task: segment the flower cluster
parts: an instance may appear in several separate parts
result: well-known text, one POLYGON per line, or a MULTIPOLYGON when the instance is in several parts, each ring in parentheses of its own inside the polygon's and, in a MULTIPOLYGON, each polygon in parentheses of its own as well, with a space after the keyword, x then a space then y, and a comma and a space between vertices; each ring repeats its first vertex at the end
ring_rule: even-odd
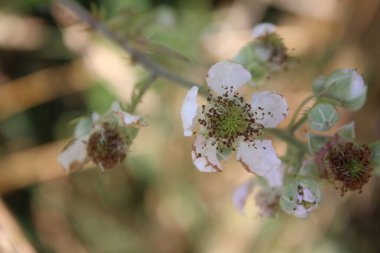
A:
MULTIPOLYGON (((320 187, 322 181, 332 182, 335 187, 340 189, 342 195, 349 191, 361 191, 370 180, 376 168, 380 166, 380 141, 368 145, 355 142, 354 122, 339 127, 333 135, 320 134, 334 128, 339 118, 338 107, 356 112, 364 105, 367 95, 367 87, 362 76, 355 69, 343 69, 337 70, 328 75, 317 77, 311 85, 312 94, 299 104, 286 129, 273 129, 288 116, 288 106, 284 96, 272 91, 265 91, 254 93, 248 98, 239 91, 247 84, 260 84, 273 72, 287 68, 291 58, 286 47, 273 24, 265 23, 256 26, 252 32, 254 40, 248 43, 232 59, 218 62, 209 68, 206 78, 208 93, 204 98, 198 97, 199 87, 194 85, 187 93, 182 104, 181 113, 184 137, 195 136, 190 154, 194 165, 200 172, 222 172, 224 162, 236 151, 236 158, 248 172, 256 175, 237 187, 233 194, 233 203, 242 214, 249 197, 253 196, 260 216, 273 217, 281 210, 298 218, 306 218, 321 205, 322 191, 320 187), (286 142, 287 150, 284 156, 279 158, 268 136, 280 138, 286 142), (308 124, 306 140, 300 139, 295 133, 304 124, 308 124)), ((137 128, 145 125, 140 116, 131 114, 123 110, 119 103, 115 103, 103 116, 95 113, 90 117, 81 119, 75 129, 75 138, 60 154, 58 159, 63 168, 69 172, 83 167, 86 163, 91 162, 104 171, 117 167, 126 158, 137 128)), ((149 86, 145 84, 143 88, 137 86, 132 98, 134 107, 149 86)))
POLYGON ((75 139, 69 143, 59 155, 58 160, 65 171, 70 172, 74 171, 83 167, 86 163, 90 161, 100 168, 102 172, 115 167, 125 160, 127 152, 131 143, 131 139, 130 128, 143 126, 145 125, 140 116, 130 114, 122 110, 119 103, 114 102, 108 112, 101 116, 97 113, 93 113, 91 118, 82 118, 76 126, 74 135, 75 139))
MULTIPOLYGON (((253 179, 237 187, 233 195, 233 201, 236 208, 242 212, 248 197, 255 191, 254 200, 261 216, 272 217, 280 208, 285 212, 299 218, 306 218, 320 205, 322 198, 320 182, 324 180, 333 183, 334 187, 339 188, 342 195, 349 191, 360 191, 369 182, 375 167, 380 165, 380 146, 379 142, 369 145, 355 142, 354 126, 353 122, 339 128, 334 135, 324 135, 317 133, 331 130, 339 120, 338 106, 353 111, 357 111, 364 105, 367 94, 367 88, 361 75, 355 69, 339 69, 329 75, 316 78, 312 86, 313 94, 302 102, 285 130, 281 130, 278 136, 289 142, 287 153, 282 159, 282 170, 276 174, 277 180, 273 180, 274 177, 267 177, 267 183, 257 179, 253 179), (307 143, 294 137, 294 132, 306 122, 308 126, 307 143), (306 111, 302 117, 297 117, 302 108, 313 99, 315 103, 306 111)), ((265 23, 257 25, 253 30, 253 34, 256 39, 243 48, 234 59, 249 69, 252 74, 256 74, 255 81, 262 80, 263 74, 267 75, 271 72, 279 69, 289 59, 286 48, 281 39, 275 32, 277 28, 271 24, 265 23)))

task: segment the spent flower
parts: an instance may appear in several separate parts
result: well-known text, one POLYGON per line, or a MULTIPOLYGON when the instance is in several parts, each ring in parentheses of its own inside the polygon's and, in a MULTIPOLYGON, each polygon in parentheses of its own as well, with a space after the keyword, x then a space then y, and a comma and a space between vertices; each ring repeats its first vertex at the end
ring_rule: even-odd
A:
POLYGON ((74 133, 75 138, 63 149, 58 158, 59 162, 66 172, 74 171, 83 167, 86 163, 91 161, 103 171, 113 168, 123 162, 127 155, 127 152, 130 146, 132 137, 130 131, 131 127, 137 127, 145 125, 140 116, 130 114, 122 110, 120 104, 115 101, 108 112, 101 116, 97 113, 93 113, 91 118, 82 118, 76 126, 74 133))
POLYGON ((278 170, 281 163, 275 152, 271 141, 262 139, 264 128, 273 128, 286 117, 288 112, 287 103, 283 96, 274 92, 262 92, 253 94, 250 104, 239 94, 238 89, 251 80, 251 74, 244 67, 239 64, 227 61, 221 61, 211 67, 206 78, 207 84, 211 91, 207 97, 207 103, 199 106, 197 102, 198 87, 191 88, 187 94, 183 103, 181 114, 183 122, 184 136, 190 136, 196 133, 192 154, 193 164, 202 172, 216 172, 222 170, 220 153, 237 150, 237 160, 241 162, 248 171, 267 178, 272 175, 274 170, 278 170))
MULTIPOLYGON (((359 144, 354 142, 354 125, 353 122, 340 128, 335 135, 330 137, 320 136, 321 144, 314 146, 321 146, 316 151, 314 155, 314 160, 318 167, 321 174, 322 178, 329 178, 339 183, 342 195, 348 191, 352 191, 361 190, 364 185, 367 184, 371 176, 373 170, 373 166, 371 160, 372 156, 372 152, 370 148, 367 144, 359 144)), ((315 142, 316 138, 309 138, 309 143, 315 142)))

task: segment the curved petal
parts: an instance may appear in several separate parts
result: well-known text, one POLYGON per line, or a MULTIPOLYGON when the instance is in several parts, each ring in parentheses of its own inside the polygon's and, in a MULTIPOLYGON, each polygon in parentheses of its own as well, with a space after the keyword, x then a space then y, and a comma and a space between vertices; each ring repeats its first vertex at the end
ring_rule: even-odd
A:
POLYGON ((217 154, 216 145, 212 145, 212 144, 214 140, 210 138, 206 140, 202 135, 197 135, 193 144, 192 156, 193 162, 197 169, 203 172, 220 172, 222 169, 221 165, 217 157, 217 154))
POLYGON ((298 218, 305 218, 309 216, 309 214, 305 207, 302 205, 297 205, 294 210, 292 214, 298 218))
POLYGON ((141 117, 141 116, 131 114, 122 110, 120 103, 116 102, 115 101, 112 105, 110 110, 114 113, 114 115, 118 117, 125 126, 130 126, 139 127, 146 126, 141 117))
POLYGON ((260 23, 253 28, 252 32, 252 36, 255 38, 256 38, 267 35, 268 34, 275 32, 277 28, 274 24, 270 23, 260 23))
POLYGON ((315 203, 317 201, 317 197, 316 196, 309 188, 305 187, 303 189, 303 200, 308 202, 311 203, 315 203))
POLYGON ((272 128, 278 125, 281 121, 285 119, 288 113, 288 106, 285 98, 281 95, 275 92, 265 91, 266 92, 261 92, 253 94, 252 99, 251 106, 252 104, 252 109, 257 115, 257 122, 268 128, 272 128))
POLYGON ((281 164, 281 160, 277 156, 273 148, 271 140, 258 140, 254 142, 254 145, 243 142, 240 143, 237 154, 237 160, 243 164, 247 171, 252 172, 260 176, 266 177, 270 173, 275 170, 277 170, 281 164))
POLYGON ((254 188, 254 181, 252 180, 248 180, 250 181, 245 182, 236 188, 233 193, 232 200, 234 205, 236 209, 238 209, 241 214, 244 214, 244 209, 248 196, 250 195, 254 188))
POLYGON ((230 91, 236 91, 245 84, 251 80, 251 75, 249 71, 245 69, 242 65, 235 63, 227 61, 221 61, 212 66, 209 70, 206 80, 208 85, 213 92, 218 95, 223 95, 226 91, 226 87, 230 91))
POLYGON ((183 102, 182 107, 181 114, 184 132, 184 136, 190 136, 193 134, 194 122, 195 117, 196 119, 198 105, 196 101, 198 93, 199 88, 195 86, 194 85, 187 93, 183 102))
POLYGON ((66 172, 69 172, 82 168, 83 166, 87 161, 87 146, 84 140, 85 139, 75 139, 66 146, 61 152, 58 157, 58 161, 61 166, 63 167, 66 172))

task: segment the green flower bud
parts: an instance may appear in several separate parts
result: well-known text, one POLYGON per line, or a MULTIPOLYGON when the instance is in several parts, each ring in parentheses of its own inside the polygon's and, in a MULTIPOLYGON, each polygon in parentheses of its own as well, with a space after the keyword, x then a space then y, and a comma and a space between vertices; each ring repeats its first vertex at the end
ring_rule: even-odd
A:
POLYGON ((318 92, 327 91, 322 96, 333 100, 334 102, 343 107, 354 111, 360 109, 364 105, 366 98, 367 92, 367 88, 361 75, 358 74, 355 70, 351 69, 340 69, 342 70, 337 70, 324 79, 325 78, 320 78, 315 80, 313 86, 314 92, 318 92))
POLYGON ((320 76, 316 78, 313 82, 312 88, 314 93, 319 93, 323 91, 324 91, 325 87, 326 77, 322 76, 320 76))
POLYGON ((328 130, 337 122, 338 118, 338 114, 335 108, 335 107, 330 104, 325 103, 321 103, 316 105, 308 112, 308 117, 309 127, 312 129, 319 131, 326 131, 328 130))

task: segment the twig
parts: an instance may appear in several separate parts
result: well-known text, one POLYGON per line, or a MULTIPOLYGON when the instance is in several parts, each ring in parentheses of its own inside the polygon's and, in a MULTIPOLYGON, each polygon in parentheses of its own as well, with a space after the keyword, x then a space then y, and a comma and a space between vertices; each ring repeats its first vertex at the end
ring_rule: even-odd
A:
POLYGON ((110 30, 101 22, 93 17, 87 10, 80 5, 76 3, 71 0, 55 0, 55 2, 63 6, 71 11, 76 14, 79 19, 88 24, 91 28, 104 36, 108 39, 113 42, 119 46, 130 55, 133 60, 155 76, 158 76, 186 87, 199 86, 195 83, 175 74, 167 69, 162 67, 154 62, 146 55, 142 52, 137 49, 130 46, 127 41, 123 40, 110 30))

